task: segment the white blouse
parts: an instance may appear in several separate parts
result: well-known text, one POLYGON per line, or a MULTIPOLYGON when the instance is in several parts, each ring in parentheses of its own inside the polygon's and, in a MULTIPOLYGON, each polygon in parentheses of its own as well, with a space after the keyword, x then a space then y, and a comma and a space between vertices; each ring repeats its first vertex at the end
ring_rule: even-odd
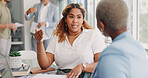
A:
POLYGON ((105 44, 103 37, 100 31, 96 30, 92 30, 86 29, 75 39, 75 42, 74 40, 72 47, 68 40, 66 36, 66 40, 62 42, 58 43, 58 37, 54 37, 49 44, 47 48, 46 52, 50 52, 50 53, 54 54, 55 62, 57 64, 58 68, 63 69, 72 69, 79 64, 83 63, 85 64, 89 64, 94 62, 94 54, 97 53, 102 52, 102 50, 106 47, 105 44))

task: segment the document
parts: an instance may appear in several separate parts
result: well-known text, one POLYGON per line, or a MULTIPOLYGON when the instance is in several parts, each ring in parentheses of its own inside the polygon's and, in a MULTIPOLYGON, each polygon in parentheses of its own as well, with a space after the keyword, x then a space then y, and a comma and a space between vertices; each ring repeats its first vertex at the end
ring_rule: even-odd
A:
MULTIPOLYGON (((14 24, 18 27, 21 27, 25 25, 22 24, 17 22, 14 24)), ((15 32, 17 31, 13 31, 14 36, 15 34, 15 32)))
POLYGON ((41 28, 44 32, 45 26, 41 26, 40 28, 36 27, 38 26, 38 23, 34 22, 33 21, 31 27, 30 32, 34 34, 35 32, 35 28, 38 28, 36 29, 41 30, 41 28))
POLYGON ((21 27, 25 25, 22 24, 17 22, 14 24, 18 27, 21 27))
POLYGON ((66 75, 61 75, 49 74, 38 74, 32 77, 33 78, 67 78, 66 75))

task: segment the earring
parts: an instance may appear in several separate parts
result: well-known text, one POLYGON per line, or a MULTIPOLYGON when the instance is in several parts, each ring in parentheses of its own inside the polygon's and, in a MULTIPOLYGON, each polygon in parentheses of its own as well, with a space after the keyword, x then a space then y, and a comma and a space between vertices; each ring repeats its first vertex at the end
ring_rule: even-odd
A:
POLYGON ((68 28, 67 22, 65 26, 66 32, 68 28))
POLYGON ((81 30, 83 30, 84 26, 83 24, 81 27, 81 30))

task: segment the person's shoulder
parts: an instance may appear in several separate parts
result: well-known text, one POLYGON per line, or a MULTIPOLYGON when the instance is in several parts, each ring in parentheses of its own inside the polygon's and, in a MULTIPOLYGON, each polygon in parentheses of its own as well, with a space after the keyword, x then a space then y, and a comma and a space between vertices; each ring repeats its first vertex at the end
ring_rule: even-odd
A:
POLYGON ((34 5, 36 7, 41 5, 43 3, 38 3, 34 5))
POLYGON ((96 31, 93 29, 84 29, 84 32, 87 33, 92 33, 96 31))
POLYGON ((119 46, 122 44, 114 43, 112 43, 104 49, 102 53, 103 56, 109 56, 107 55, 111 56, 109 55, 113 56, 117 56, 115 55, 120 56, 127 56, 127 52, 124 52, 124 51, 123 47, 119 46))
MULTIPOLYGON (((113 64, 113 61, 116 66, 116 62, 119 61, 123 60, 127 62, 129 60, 129 56, 128 53, 124 52, 121 48, 122 47, 118 47, 114 45, 110 45, 106 48, 105 48, 99 57, 99 60, 106 61, 106 65, 107 63, 108 65, 111 61, 113 64), (109 63, 108 63, 108 62, 109 62, 109 63)), ((118 64, 117 63, 117 65, 118 65, 118 64)))
POLYGON ((58 36, 55 36, 51 38, 52 40, 57 41, 58 40, 58 36))
POLYGON ((58 7, 54 4, 50 2, 50 4, 52 7, 53 9, 53 7, 56 8, 58 7))
POLYGON ((100 31, 97 29, 85 29, 84 32, 87 33, 94 35, 100 35, 98 36, 102 35, 100 31))
POLYGON ((0 0, 0 7, 3 8, 4 7, 2 3, 1 2, 0 0))

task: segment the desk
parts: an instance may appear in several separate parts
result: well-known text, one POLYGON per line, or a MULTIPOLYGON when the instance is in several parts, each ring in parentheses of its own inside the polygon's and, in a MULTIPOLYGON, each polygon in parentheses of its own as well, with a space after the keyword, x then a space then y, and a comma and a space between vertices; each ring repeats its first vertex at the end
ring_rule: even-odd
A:
POLYGON ((36 74, 32 74, 32 77, 30 78, 66 78, 66 75, 58 75, 54 74, 57 72, 55 71, 51 71, 49 72, 36 74))

